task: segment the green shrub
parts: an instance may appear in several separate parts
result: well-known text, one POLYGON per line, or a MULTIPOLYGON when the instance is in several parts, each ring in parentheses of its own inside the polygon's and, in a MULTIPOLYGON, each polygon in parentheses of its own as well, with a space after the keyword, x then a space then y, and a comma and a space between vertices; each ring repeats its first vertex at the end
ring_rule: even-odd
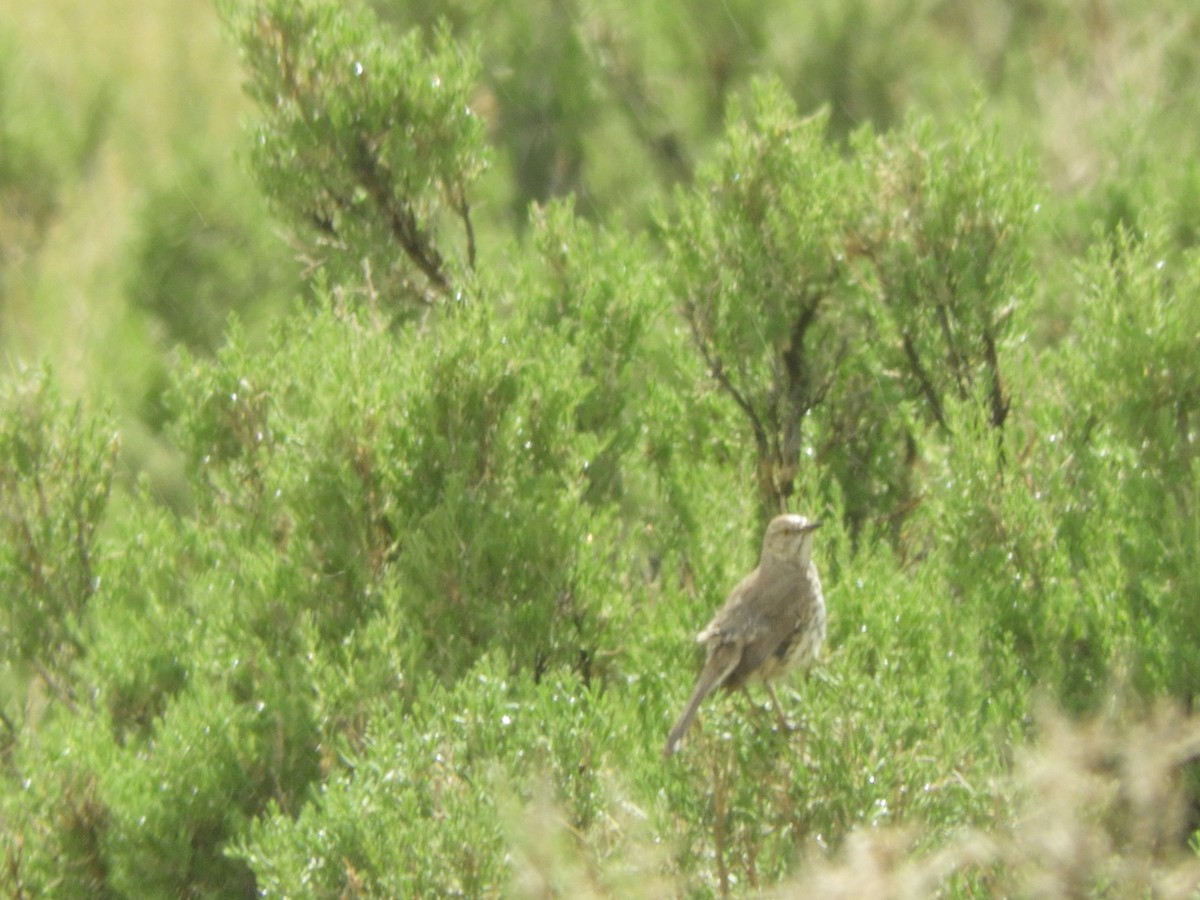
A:
MULTIPOLYGON (((994 54, 1009 47, 1033 68, 1047 44, 1082 35, 1058 15, 1039 28, 1018 15, 983 46, 965 36, 1009 11, 733 4, 685 16, 676 7, 447 5, 442 19, 423 6, 228 1, 221 7, 257 103, 252 164, 267 201, 313 266, 313 283, 261 334, 253 317, 295 287, 215 161, 200 231, 186 198, 207 184, 203 166, 151 184, 121 282, 138 295, 128 333, 168 332, 153 420, 177 457, 191 499, 167 507, 147 477, 117 480, 114 425, 61 398, 51 376, 13 378, 0 405, 0 586, 11 599, 0 622, 0 887, 13 896, 548 894, 942 893, 953 896, 1195 890, 1180 793, 1198 744, 1187 716, 1136 713, 1159 693, 1194 701, 1196 618, 1196 261, 1187 248, 1187 193, 1150 146, 1103 189, 1067 199, 1044 187, 1003 123, 1041 147, 1053 125, 1027 111, 1040 76, 1006 72, 994 54), (812 674, 777 686, 791 729, 781 729, 758 691, 709 699, 680 754, 664 762, 661 742, 701 663, 693 636, 758 557, 764 518, 783 506, 825 519, 815 550, 829 605, 828 647, 812 674), (1073 714, 1104 711, 1100 724, 1072 729, 1035 714, 1041 697, 1073 714), (980 60, 989 78, 974 111, 950 100, 980 60), (1079 223, 1112 201, 1089 254, 1079 223), (943 55, 905 65, 918 46, 943 55), (861 50, 871 64, 835 72, 861 50)), ((1068 66, 1089 66, 1092 37, 1073 47, 1068 66)))
POLYGON ((696 188, 676 191, 676 211, 664 225, 675 291, 708 374, 743 414, 756 450, 758 491, 765 513, 785 508, 795 492, 797 469, 813 459, 835 478, 856 529, 870 516, 898 528, 920 492, 912 473, 928 443, 940 444, 947 429, 946 405, 953 400, 979 402, 999 438, 1010 404, 1001 364, 1014 305, 1029 288, 1027 226, 1032 210, 1029 174, 1021 162, 1009 160, 979 123, 967 124, 948 138, 938 138, 929 124, 916 121, 896 135, 857 134, 851 160, 827 142, 825 116, 800 121, 778 84, 760 83, 746 112, 737 109, 716 163, 701 170, 696 188))
POLYGON ((61 667, 84 649, 87 638, 83 619, 90 599, 98 588, 100 579, 96 545, 99 527, 109 499, 118 446, 117 436, 106 420, 85 415, 80 405, 63 402, 47 373, 32 374, 6 386, 0 401, 0 591, 6 599, 0 626, 0 648, 6 661, 32 664, 55 691, 71 693, 60 681, 61 667))
POLYGON ((360 7, 320 0, 297 3, 272 1, 247 5, 224 3, 225 16, 247 62, 250 78, 248 89, 264 117, 253 142, 253 167, 264 192, 305 245, 314 266, 329 265, 337 278, 364 285, 392 312, 410 312, 461 296, 460 279, 474 266, 476 251, 469 191, 486 164, 482 125, 469 106, 478 65, 472 53, 440 32, 428 46, 418 30, 396 38, 378 33, 373 17, 360 7), (451 243, 444 219, 454 217, 462 233, 458 244, 451 243))
POLYGON ((1200 284, 1200 260, 1194 251, 1174 252, 1164 233, 1152 231, 1138 238, 1128 233, 1098 247, 1082 267, 1081 362, 1068 373, 1074 415, 1063 437, 1071 451, 1070 467, 1079 509, 1094 518, 1100 545, 1108 556, 1111 578, 1096 583, 1096 590, 1127 619, 1135 635, 1137 677, 1142 688, 1192 699, 1200 664, 1194 638, 1200 631, 1195 606, 1200 538, 1200 457, 1195 418, 1200 389, 1194 358, 1200 318, 1193 299, 1200 284))
POLYGON ((235 853, 253 866, 262 889, 279 894, 305 893, 383 896, 454 894, 477 896, 501 892, 509 880, 504 822, 510 804, 527 794, 533 777, 543 772, 554 781, 572 820, 582 829, 591 829, 603 805, 596 767, 589 763, 605 737, 601 715, 583 682, 567 675, 535 680, 527 674, 510 677, 508 661, 484 658, 450 690, 429 682, 419 685, 410 712, 400 714, 393 704, 379 704, 361 749, 347 756, 343 768, 297 819, 282 813, 261 820, 235 853))

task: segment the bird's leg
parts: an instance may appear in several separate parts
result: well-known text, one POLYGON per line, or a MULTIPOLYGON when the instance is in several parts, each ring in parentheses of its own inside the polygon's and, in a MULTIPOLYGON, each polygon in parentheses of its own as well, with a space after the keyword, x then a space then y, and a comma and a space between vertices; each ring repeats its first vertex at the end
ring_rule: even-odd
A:
POLYGON ((793 726, 787 721, 781 705, 777 697, 772 684, 768 680, 764 684, 773 704, 774 708, 779 724, 781 733, 788 734, 794 730, 793 726))
POLYGON ((744 701, 752 712, 756 717, 767 715, 767 711, 765 707, 759 703, 755 695, 747 684, 743 684, 737 689, 744 698, 744 701))

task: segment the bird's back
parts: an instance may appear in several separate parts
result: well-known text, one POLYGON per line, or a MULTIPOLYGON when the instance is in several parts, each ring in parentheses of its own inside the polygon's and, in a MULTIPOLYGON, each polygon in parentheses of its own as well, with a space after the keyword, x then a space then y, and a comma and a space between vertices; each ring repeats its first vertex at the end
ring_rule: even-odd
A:
POLYGON ((769 678, 814 656, 824 636, 824 610, 818 576, 812 563, 803 567, 785 564, 756 568, 734 588, 725 604, 697 639, 710 645, 710 654, 715 647, 728 643, 742 644, 742 654, 739 663, 724 681, 723 686, 729 689, 740 687, 752 678, 769 678))

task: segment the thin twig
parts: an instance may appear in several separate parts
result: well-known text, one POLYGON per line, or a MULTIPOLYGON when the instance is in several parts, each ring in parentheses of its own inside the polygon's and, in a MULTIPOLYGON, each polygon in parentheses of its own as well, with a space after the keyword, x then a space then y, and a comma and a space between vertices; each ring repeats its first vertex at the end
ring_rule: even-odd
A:
POLYGON ((462 182, 456 184, 453 199, 454 208, 463 222, 467 244, 467 260, 469 269, 473 272, 476 267, 476 239, 470 212, 470 207, 462 182))
POLYGON ((734 400, 747 416, 750 421, 759 451, 760 458, 765 459, 768 455, 769 445, 766 432, 758 415, 750 403, 731 381, 720 358, 710 351, 709 343, 702 334, 697 321, 698 315, 695 302, 690 302, 684 308, 694 340, 712 376, 718 383, 734 400))

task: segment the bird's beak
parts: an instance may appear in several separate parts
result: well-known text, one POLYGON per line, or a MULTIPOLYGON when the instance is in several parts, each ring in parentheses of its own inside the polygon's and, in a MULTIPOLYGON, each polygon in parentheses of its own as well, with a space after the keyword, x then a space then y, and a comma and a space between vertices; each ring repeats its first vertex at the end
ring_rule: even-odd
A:
POLYGON ((823 525, 823 520, 817 520, 808 523, 805 527, 804 531, 811 531, 815 530, 823 525))

